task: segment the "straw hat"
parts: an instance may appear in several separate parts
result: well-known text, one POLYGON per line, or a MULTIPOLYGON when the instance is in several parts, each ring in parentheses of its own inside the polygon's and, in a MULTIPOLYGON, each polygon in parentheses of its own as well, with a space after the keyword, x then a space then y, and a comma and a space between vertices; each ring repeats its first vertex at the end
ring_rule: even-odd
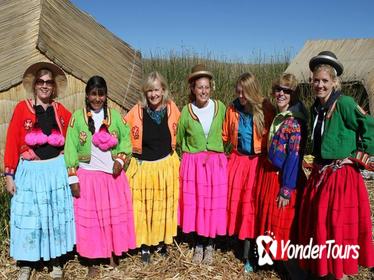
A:
POLYGON ((188 80, 189 84, 192 80, 196 80, 198 78, 203 77, 207 77, 211 79, 213 79, 213 74, 209 71, 207 69, 205 65, 203 64, 198 64, 194 66, 193 66, 191 70, 191 74, 188 76, 188 80))
POLYGON ((61 68, 60 68, 56 65, 52 63, 46 62, 38 62, 28 67, 23 76, 23 80, 22 82, 25 89, 27 93, 32 94, 34 94, 34 84, 35 76, 39 70, 44 69, 51 71, 55 81, 55 91, 54 95, 57 96, 65 91, 67 86, 67 79, 65 74, 61 68))
POLYGON ((329 51, 322 51, 316 56, 311 59, 309 63, 309 67, 312 72, 313 72, 316 66, 322 64, 327 64, 333 67, 336 71, 337 76, 340 76, 343 72, 344 68, 342 64, 338 60, 336 56, 333 52, 329 51))

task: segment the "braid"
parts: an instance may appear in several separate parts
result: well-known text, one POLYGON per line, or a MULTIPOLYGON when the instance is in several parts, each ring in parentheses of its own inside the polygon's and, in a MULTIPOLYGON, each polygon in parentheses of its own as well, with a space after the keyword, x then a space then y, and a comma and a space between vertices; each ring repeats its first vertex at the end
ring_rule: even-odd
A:
POLYGON ((107 124, 108 120, 108 110, 107 103, 107 99, 106 99, 103 105, 104 116, 104 120, 105 124, 104 123, 99 127, 101 128, 102 126, 107 124))
POLYGON ((107 120, 108 116, 108 110, 107 103, 107 99, 106 97, 104 104, 103 105, 104 115, 104 119, 107 120))
MULTIPOLYGON (((89 113, 87 117, 88 119, 88 126, 89 130, 92 134, 92 136, 95 132, 95 127, 94 120, 93 120, 91 115, 89 113)), ((90 106, 88 100, 87 96, 85 100, 86 105, 86 109, 87 113, 90 112, 91 112, 90 106)))

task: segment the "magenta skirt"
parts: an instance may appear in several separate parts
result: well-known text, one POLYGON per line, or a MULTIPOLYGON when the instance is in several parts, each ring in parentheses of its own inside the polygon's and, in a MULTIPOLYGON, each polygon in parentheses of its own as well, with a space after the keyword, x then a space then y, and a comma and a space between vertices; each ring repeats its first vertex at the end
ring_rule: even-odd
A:
POLYGON ((184 233, 196 232, 199 235, 213 238, 218 235, 226 235, 227 207, 227 193, 228 189, 227 178, 227 160, 224 153, 210 152, 200 152, 198 153, 183 153, 180 171, 180 192, 178 218, 178 223, 184 233))
POLYGON ((74 206, 76 226, 76 242, 77 252, 82 256, 88 258, 108 258, 112 256, 112 253, 118 256, 127 251, 136 247, 135 238, 134 220, 131 195, 127 177, 123 171, 116 179, 110 174, 100 171, 85 170, 80 167, 78 174, 80 185, 80 198, 74 200, 74 206))

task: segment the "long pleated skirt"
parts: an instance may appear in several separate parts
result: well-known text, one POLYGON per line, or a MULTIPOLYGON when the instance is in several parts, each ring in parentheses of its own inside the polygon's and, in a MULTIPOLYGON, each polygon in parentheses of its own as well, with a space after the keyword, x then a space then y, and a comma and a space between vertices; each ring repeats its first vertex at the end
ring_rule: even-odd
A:
POLYGON ((299 224, 299 242, 303 244, 308 244, 311 238, 313 238, 313 244, 325 245, 327 240, 335 240, 334 245, 341 245, 343 249, 333 249, 328 256, 328 250, 324 250, 321 258, 310 260, 302 260, 301 264, 305 269, 309 269, 316 275, 321 276, 332 274, 338 279, 343 277, 343 274, 348 275, 352 275, 358 273, 358 265, 369 267, 374 267, 374 245, 372 237, 372 226, 369 199, 365 184, 361 175, 358 169, 351 165, 346 165, 336 170, 330 167, 323 172, 317 166, 313 169, 304 192, 301 206, 299 224), (347 246, 356 246, 359 245, 358 258, 352 249, 348 252, 347 246))
POLYGON ((35 261, 42 260, 46 261, 61 256, 72 250, 75 243, 75 228, 73 208, 73 200, 68 182, 68 178, 64 160, 64 157, 61 155, 55 158, 47 160, 32 161, 20 160, 15 176, 16 192, 11 200, 10 227, 10 254, 14 259, 24 261, 35 261))
POLYGON ((278 260, 287 260, 287 253, 281 258, 281 241, 285 244, 289 241, 294 244, 296 242, 297 234, 297 223, 296 216, 300 198, 300 192, 306 182, 306 178, 302 170, 301 170, 299 175, 298 186, 292 191, 288 206, 280 208, 279 209, 277 200, 280 192, 281 184, 281 173, 267 160, 262 162, 259 166, 258 179, 255 189, 256 211, 256 236, 263 235, 271 235, 277 241, 278 247, 277 255, 272 258, 278 260))
POLYGON ((227 193, 228 189, 227 178, 227 159, 224 153, 208 152, 201 152, 197 153, 183 153, 180 171, 180 184, 179 217, 178 221, 181 228, 184 233, 196 232, 199 235, 213 238, 219 235, 226 235, 227 223, 227 193))
POLYGON ((87 170, 80 168, 77 173, 79 179, 80 189, 80 198, 74 198, 74 208, 76 221, 77 237, 77 252, 82 256, 88 258, 109 258, 113 254, 119 256, 130 249, 135 249, 135 235, 132 203, 130 190, 127 178, 123 171, 116 179, 110 174, 100 171, 87 170))
POLYGON ((227 224, 227 229, 228 235, 238 235, 239 239, 254 238, 255 226, 255 210, 253 192, 253 187, 256 179, 258 179, 256 174, 259 156, 253 156, 243 155, 233 151, 228 161, 228 200, 227 215, 228 219, 227 224))
POLYGON ((127 173, 131 187, 135 221, 136 241, 137 248, 143 245, 157 245, 161 242, 168 244, 172 243, 174 238, 177 234, 177 218, 179 187, 179 158, 176 152, 160 160, 154 161, 140 161, 132 157, 127 173))

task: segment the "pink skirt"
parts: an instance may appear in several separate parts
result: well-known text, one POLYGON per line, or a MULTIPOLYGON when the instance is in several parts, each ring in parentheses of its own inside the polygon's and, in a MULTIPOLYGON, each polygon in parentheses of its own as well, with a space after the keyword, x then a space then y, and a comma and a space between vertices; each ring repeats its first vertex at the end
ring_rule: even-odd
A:
POLYGON ((227 191, 227 160, 224 153, 210 152, 201 152, 197 153, 183 153, 180 171, 180 193, 178 217, 178 223, 184 233, 196 232, 199 235, 213 238, 218 235, 226 235, 227 191))
POLYGON ((313 244, 325 245, 327 240, 335 240, 335 244, 342 245, 360 246, 358 253, 358 258, 353 258, 352 253, 342 257, 330 255, 330 257, 326 254, 327 250, 325 250, 321 257, 314 260, 305 260, 301 261, 301 265, 306 269, 308 269, 318 276, 324 276, 332 273, 337 278, 342 278, 343 274, 348 275, 358 274, 358 265, 369 267, 374 266, 374 248, 372 236, 372 226, 369 200, 367 191, 364 182, 360 173, 356 168, 350 165, 345 165, 334 172, 332 168, 328 168, 323 174, 319 173, 319 168, 315 167, 312 172, 305 188, 301 205, 299 223, 299 242, 306 245, 312 237, 313 239, 313 244))
POLYGON ((74 205, 77 241, 77 251, 81 256, 89 258, 107 258, 111 257, 113 253, 118 256, 127 251, 136 247, 132 200, 129 186, 127 178, 123 171, 116 179, 110 174, 99 171, 84 170, 80 168, 77 173, 80 184, 80 197, 74 200, 74 205))
POLYGON ((228 235, 238 235, 240 239, 250 238, 254 238, 255 214, 253 191, 258 163, 259 156, 249 156, 240 154, 234 151, 230 156, 228 163, 228 206, 227 210, 228 220, 227 224, 228 228, 228 235))

